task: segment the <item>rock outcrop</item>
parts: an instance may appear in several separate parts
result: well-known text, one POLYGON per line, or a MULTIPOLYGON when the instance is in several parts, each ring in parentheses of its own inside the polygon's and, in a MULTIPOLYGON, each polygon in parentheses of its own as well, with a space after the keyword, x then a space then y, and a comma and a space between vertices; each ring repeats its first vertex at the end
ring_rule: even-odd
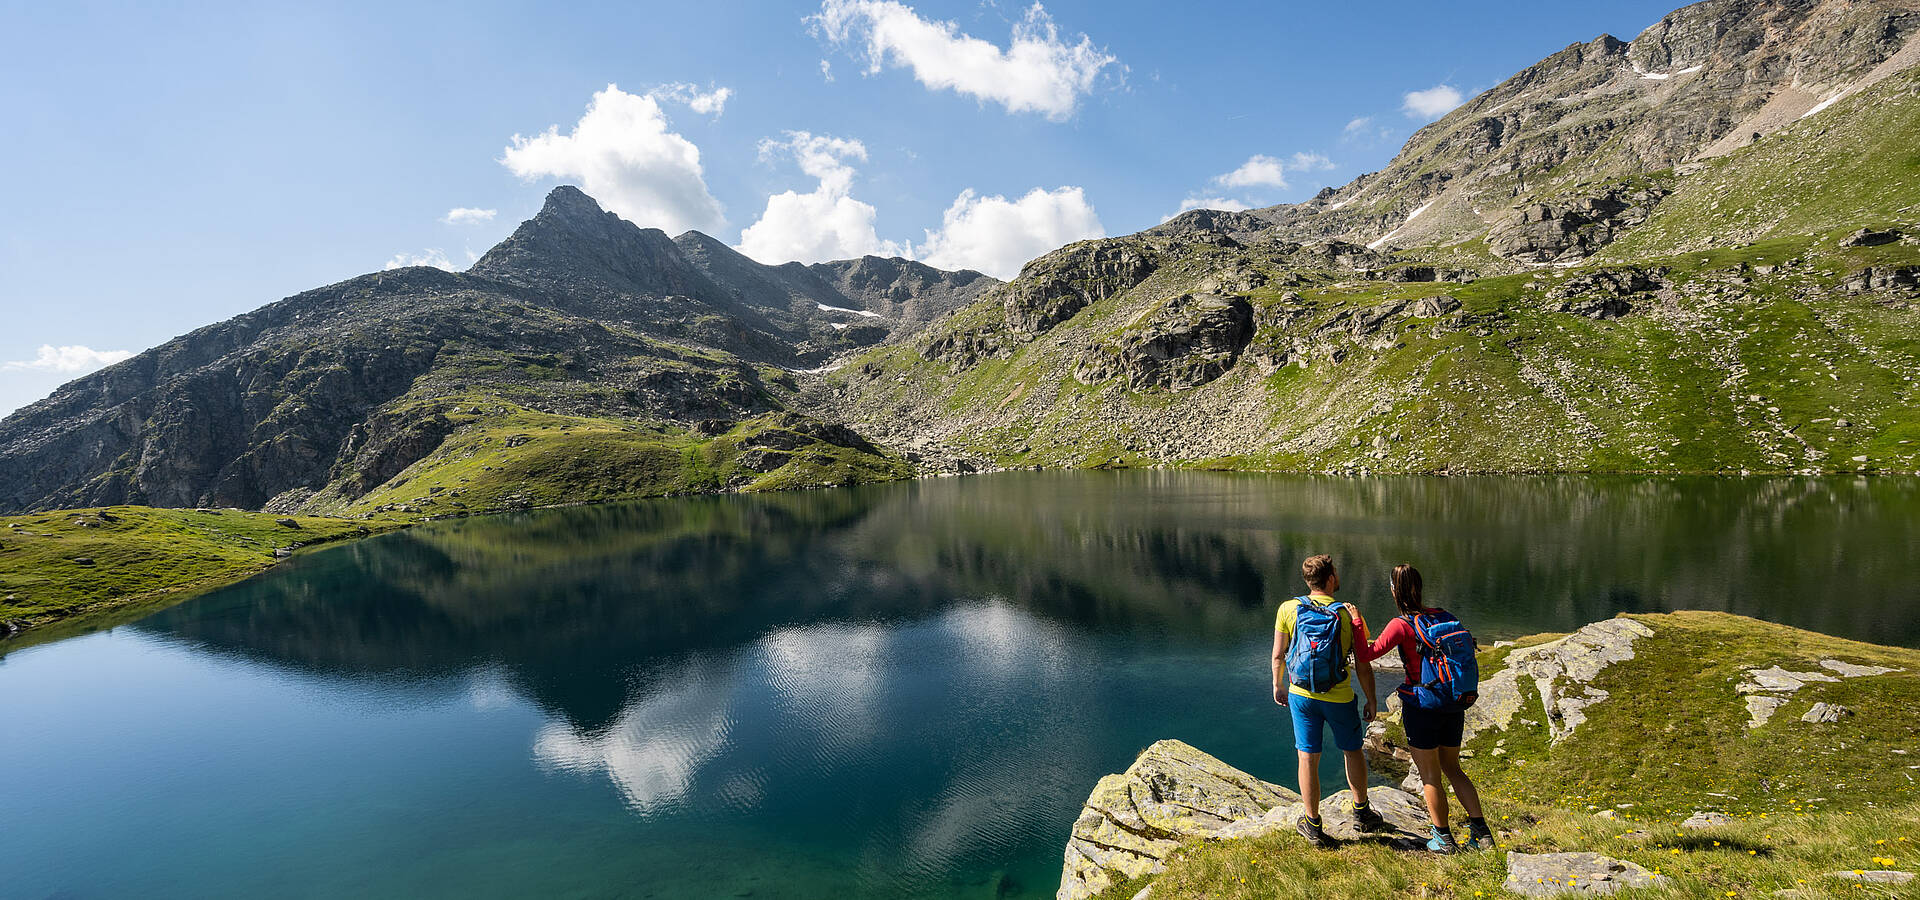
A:
POLYGON ((1550 739, 1557 742, 1573 732, 1586 718, 1584 710, 1593 703, 1604 701, 1609 695, 1591 684, 1607 666, 1634 658, 1633 643, 1654 633, 1651 628, 1630 618, 1622 617, 1587 625, 1575 632, 1553 641, 1511 651, 1503 668, 1481 683, 1480 700, 1466 713, 1466 740, 1489 728, 1506 729, 1517 716, 1526 711, 1520 679, 1528 678, 1537 689, 1543 706, 1539 712, 1548 724, 1550 739))
MULTIPOLYGON (((1746 670, 1745 678, 1734 687, 1743 697, 1749 716, 1749 729, 1758 728, 1768 723, 1776 712, 1787 703, 1791 695, 1810 684, 1838 682, 1844 678, 1856 678, 1887 674, 1901 670, 1887 667, 1855 664, 1835 659, 1819 660, 1819 666, 1835 674, 1816 671, 1793 671, 1778 665, 1746 670)), ((1817 702, 1814 707, 1802 719, 1808 723, 1833 722, 1850 713, 1845 707, 1817 702)))
POLYGON ((1162 870, 1164 857, 1187 838, 1217 836, 1223 829, 1298 800, 1296 792, 1259 780, 1183 742, 1163 739, 1145 750, 1123 774, 1105 776, 1096 784, 1075 824, 1066 848, 1058 900, 1084 900, 1117 881, 1162 870))
POLYGON ((1123 335, 1117 343, 1094 348, 1080 358, 1074 376, 1086 383, 1095 383, 1123 375, 1132 390, 1166 388, 1177 391, 1214 381, 1233 367, 1255 332, 1253 308, 1245 298, 1187 294, 1179 296, 1123 335))

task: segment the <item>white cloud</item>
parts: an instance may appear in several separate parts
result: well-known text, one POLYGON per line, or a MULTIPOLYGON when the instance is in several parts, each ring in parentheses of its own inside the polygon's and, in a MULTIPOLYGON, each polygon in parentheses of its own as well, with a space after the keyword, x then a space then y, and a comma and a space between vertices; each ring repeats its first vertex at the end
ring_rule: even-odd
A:
POLYGON ((658 100, 676 102, 687 106, 695 113, 719 116, 733 93, 732 88, 708 86, 705 91, 690 83, 671 83, 660 86, 647 94, 658 100))
POLYGON ((725 225, 722 209, 705 184, 698 147, 672 130, 655 96, 625 93, 611 83, 606 89, 594 94, 586 112, 568 135, 559 134, 557 125, 531 138, 516 134, 500 161, 518 176, 529 179, 545 176, 574 180, 606 208, 639 225, 676 233, 690 229, 717 231, 725 225))
POLYGON ((1308 172, 1313 171, 1327 171, 1336 168, 1336 164, 1324 154, 1305 152, 1297 152, 1291 155, 1288 168, 1294 171, 1308 172))
POLYGON ((956 23, 923 19, 912 8, 894 0, 824 0, 819 13, 811 18, 817 33, 836 45, 857 44, 864 50, 868 74, 876 74, 889 64, 911 69, 916 79, 931 90, 948 89, 1005 107, 1010 112, 1038 112, 1055 121, 1070 118, 1082 96, 1089 94, 1102 70, 1118 61, 1082 34, 1076 42, 1063 41, 1046 10, 1036 2, 1013 27, 1010 45, 1004 50, 992 43, 960 32, 956 23))
POLYGON ((42 371, 66 374, 79 374, 93 371, 129 358, 134 355, 130 350, 97 350, 81 345, 68 345, 64 346, 42 345, 38 349, 34 360, 12 361, 0 365, 0 370, 19 371, 42 371))
POLYGON ((1232 198, 1214 196, 1208 197, 1197 195, 1189 195, 1184 199, 1176 212, 1162 218, 1163 222, 1181 213, 1195 209, 1202 209, 1228 211, 1242 211, 1254 208, 1247 202, 1232 198))
POLYGON ((1350 137, 1358 137, 1364 135, 1368 130, 1373 121, 1371 116, 1360 116, 1349 121, 1343 129, 1343 135, 1350 137))
POLYGON ((823 79, 828 82, 834 82, 834 77, 830 60, 823 58, 818 61, 823 79))
POLYGON ((391 270, 404 267, 427 266, 449 271, 460 271, 450 260, 443 250, 436 248, 430 248, 420 254, 398 253, 387 261, 383 266, 383 270, 391 270))
POLYGON ((1449 85, 1441 84, 1428 89, 1406 93, 1403 102, 1403 110, 1409 118, 1428 120, 1437 119, 1461 105, 1464 99, 1460 91, 1449 85))
POLYGON ((448 210, 441 222, 452 225, 477 224, 493 221, 498 211, 494 209, 487 209, 459 207, 448 210))
POLYGON ((980 197, 971 189, 962 192, 943 216, 943 226, 937 231, 929 230, 920 249, 923 262, 947 269, 970 268, 1004 279, 1012 278, 1026 261, 1074 241, 1105 236, 1105 230, 1080 186, 1068 186, 1049 191, 1036 188, 1014 202, 999 195, 980 197))
POLYGON ((1213 183, 1228 188, 1271 187, 1283 189, 1287 187, 1281 160, 1271 156, 1256 153, 1235 170, 1215 177, 1213 183))
POLYGON ((759 146, 762 160, 791 154, 805 174, 818 180, 814 189, 805 193, 789 190, 770 196, 760 218, 742 231, 739 250, 752 258, 770 264, 790 261, 813 262, 856 257, 869 254, 892 256, 907 254, 910 249, 878 238, 875 228, 876 208, 850 196, 856 171, 850 162, 867 160, 867 151, 860 141, 793 131, 783 141, 763 140, 759 146))

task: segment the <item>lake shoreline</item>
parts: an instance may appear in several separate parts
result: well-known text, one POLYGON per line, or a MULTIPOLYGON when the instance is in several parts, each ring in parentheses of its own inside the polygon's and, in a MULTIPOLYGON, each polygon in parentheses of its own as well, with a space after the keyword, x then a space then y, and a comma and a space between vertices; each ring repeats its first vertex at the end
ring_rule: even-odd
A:
MULTIPOLYGON (((1789 479, 1842 477, 1897 478, 1920 477, 1920 472, 1869 470, 1782 471, 1768 472, 1738 471, 1487 470, 1443 469, 1397 472, 1298 470, 1216 466, 1200 463, 1173 465, 1094 464, 1080 467, 1019 466, 983 468, 972 471, 924 471, 912 477, 841 484, 803 484, 762 491, 727 489, 667 492, 653 495, 586 500, 521 507, 484 509, 413 517, 321 518, 360 530, 307 541, 292 548, 297 554, 325 546, 335 546, 421 524, 487 518, 525 512, 589 507, 675 498, 795 493, 869 485, 938 481, 944 479, 1020 473, 1151 472, 1183 472, 1353 480, 1375 478, 1550 478, 1658 479, 1677 478, 1744 479, 1789 479)), ((235 570, 168 584, 52 612, 22 614, 14 612, 9 594, 0 603, 0 654, 66 637, 103 630, 271 571, 284 556, 235 570)), ((94 507, 4 516, 0 520, 84 516, 94 507)), ((0 553, 0 585, 4 585, 13 568, 7 554, 0 553)), ((237 514, 274 519, 273 512, 230 510, 237 514)), ((126 510, 187 510, 183 508, 109 507, 126 510)))

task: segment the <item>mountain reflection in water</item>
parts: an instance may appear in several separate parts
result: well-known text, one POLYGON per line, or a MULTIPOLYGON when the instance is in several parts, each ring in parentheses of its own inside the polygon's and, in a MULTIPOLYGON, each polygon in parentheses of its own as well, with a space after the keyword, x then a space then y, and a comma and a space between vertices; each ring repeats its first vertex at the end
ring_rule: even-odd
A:
MULTIPOLYGON (((1915 557, 1920 485, 1911 479, 1321 478, 1139 472, 1011 474, 792 494, 675 499, 444 522, 299 557, 266 575, 156 614, 108 638, 136 639, 277 684, 289 680, 349 708, 393 709, 394 698, 451 716, 436 775, 410 774, 430 819, 473 817, 454 848, 465 868, 454 878, 436 852, 390 850, 391 835, 365 823, 356 892, 407 894, 430 882, 450 893, 528 883, 592 892, 641 882, 662 896, 760 890, 773 878, 798 896, 1049 896, 1066 830, 1092 782, 1158 737, 1183 737, 1271 780, 1292 783, 1285 723, 1267 698, 1265 657, 1275 605, 1298 592, 1297 563, 1311 552, 1335 554, 1348 598, 1380 626, 1391 613, 1384 573, 1403 560, 1424 570, 1430 599, 1461 614, 1484 640, 1569 628, 1627 611, 1719 609, 1881 643, 1920 644, 1907 568, 1915 557), (520 767, 494 773, 489 802, 514 811, 511 825, 469 808, 463 772, 505 753, 520 767), (537 712, 524 731, 488 732, 491 713, 537 712)), ((314 699, 299 694, 279 722, 211 710, 205 729, 297 729, 314 699)), ((383 721, 339 765, 398 769, 379 752, 396 723, 383 721)), ((346 794, 331 814, 361 823, 367 798, 346 794)), ((274 866, 272 855, 241 859, 231 866, 274 866)), ((256 817, 228 829, 272 831, 256 817)))

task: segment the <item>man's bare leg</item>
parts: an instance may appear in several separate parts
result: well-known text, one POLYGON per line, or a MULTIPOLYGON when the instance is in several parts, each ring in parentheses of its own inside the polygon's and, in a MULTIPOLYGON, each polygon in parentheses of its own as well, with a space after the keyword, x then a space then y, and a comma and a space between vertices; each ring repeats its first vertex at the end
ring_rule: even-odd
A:
POLYGON ((1353 802, 1357 805, 1366 805, 1369 801, 1367 790, 1368 768, 1364 751, 1344 751, 1345 772, 1348 785, 1353 795, 1353 802))
POLYGON ((1312 821, 1320 821, 1320 782, 1318 769, 1320 754, 1299 751, 1299 781, 1305 816, 1312 821))

